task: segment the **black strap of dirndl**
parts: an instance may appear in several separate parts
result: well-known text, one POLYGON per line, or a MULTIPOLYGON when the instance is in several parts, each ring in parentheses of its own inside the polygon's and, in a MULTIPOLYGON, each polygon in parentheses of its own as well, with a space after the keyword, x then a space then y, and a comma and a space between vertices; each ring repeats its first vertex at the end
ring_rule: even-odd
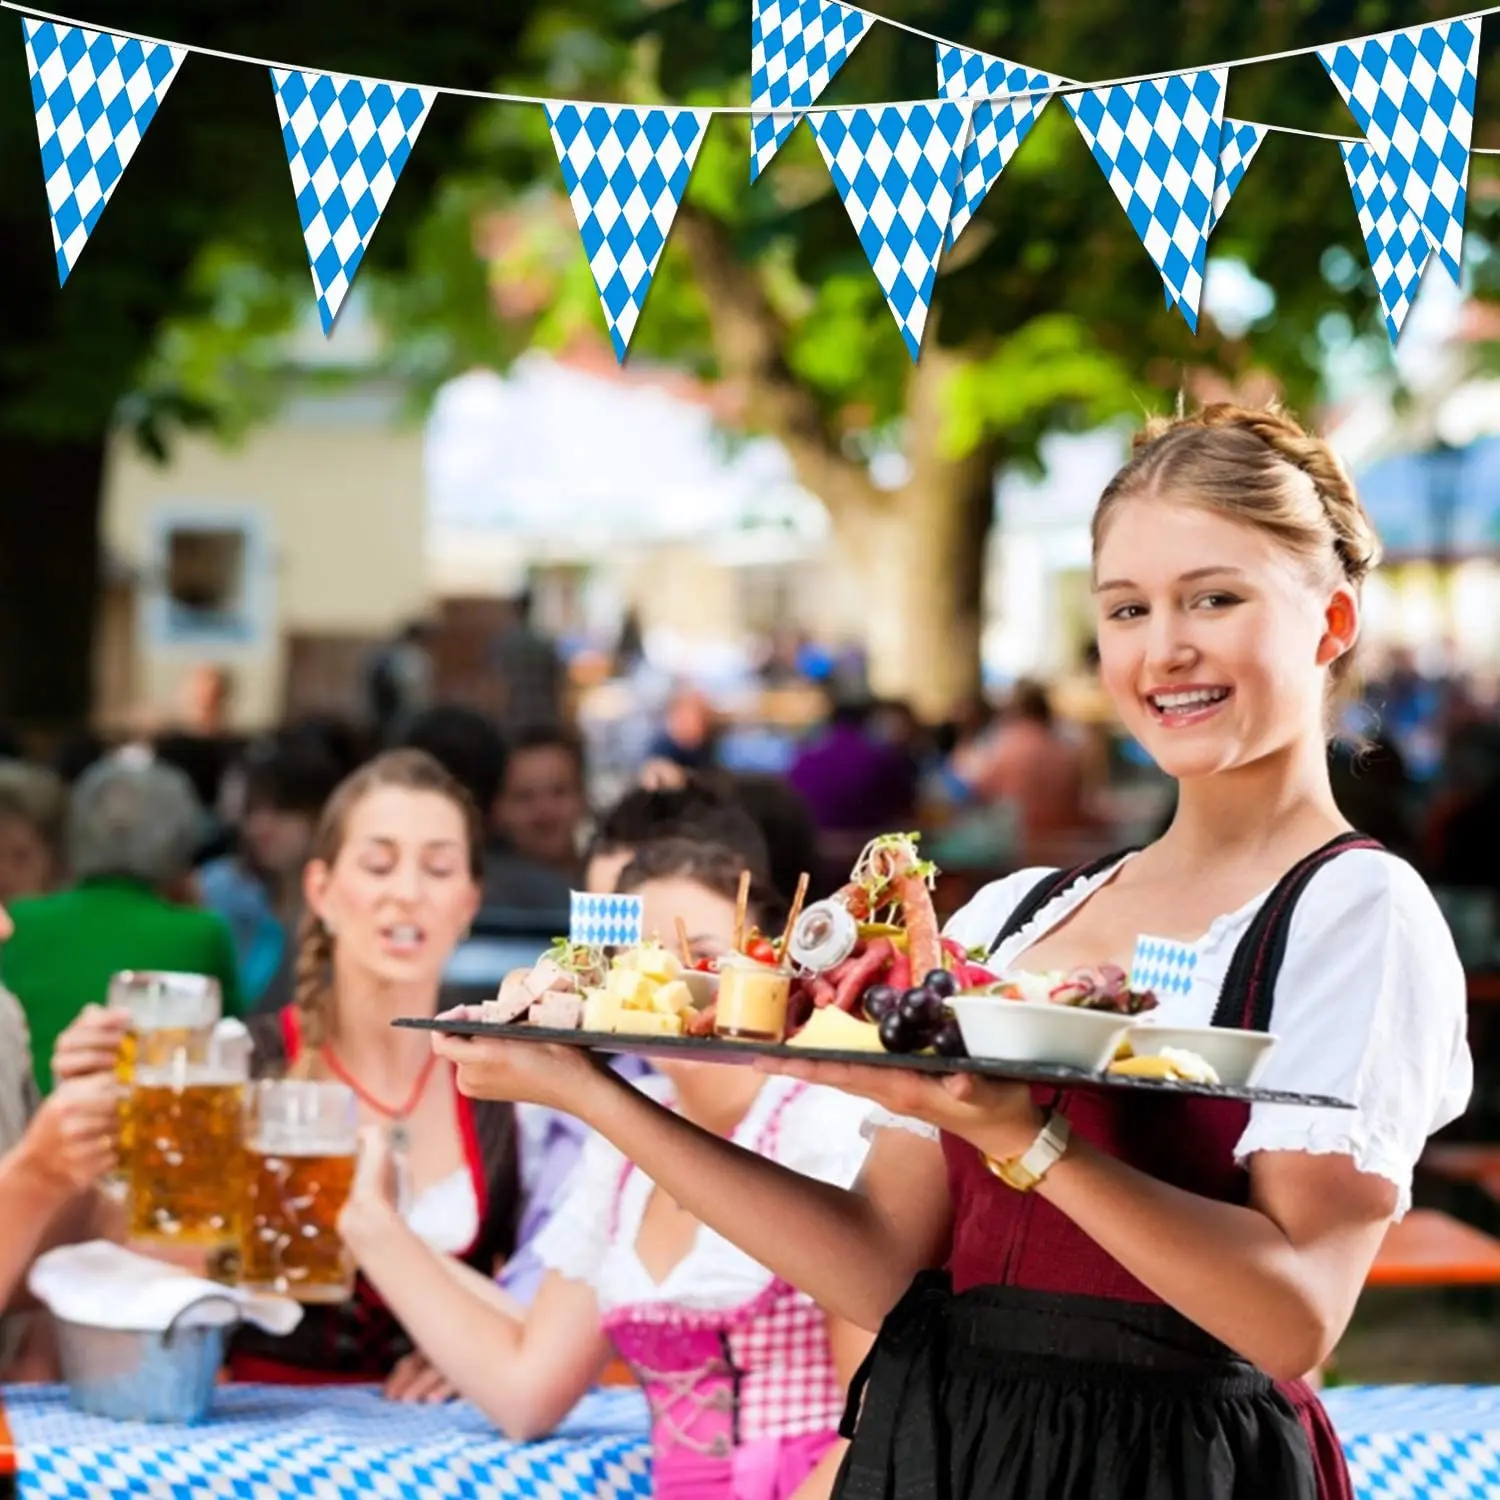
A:
POLYGON ((1264 1032, 1270 1028, 1276 980, 1285 956, 1296 906, 1311 878, 1335 857, 1355 849, 1382 850, 1381 843, 1355 831, 1337 836, 1294 865, 1273 888, 1235 949, 1221 990, 1212 1025, 1264 1032))
POLYGON ((1120 862, 1132 849, 1111 853, 1074 868, 1051 871, 1040 878, 1012 911, 990 944, 988 956, 992 957, 999 948, 1026 925, 1042 910, 1076 882, 1096 875, 1120 862))

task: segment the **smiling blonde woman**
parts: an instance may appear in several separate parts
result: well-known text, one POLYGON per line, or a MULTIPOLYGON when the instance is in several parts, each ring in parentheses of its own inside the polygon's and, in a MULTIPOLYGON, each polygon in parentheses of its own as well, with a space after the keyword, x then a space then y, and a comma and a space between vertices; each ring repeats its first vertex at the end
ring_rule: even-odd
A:
POLYGON ((1221 407, 1149 428, 1100 501, 1093 531, 1101 677, 1125 727, 1178 784, 1178 811, 1168 831, 1147 849, 1075 871, 1026 870, 981 891, 948 928, 965 945, 984 945, 999 969, 1047 971, 1112 960, 1128 969, 1142 934, 1178 942, 1194 954, 1193 981, 1161 1004, 1164 1021, 1272 1030, 1279 1038, 1264 1085, 1348 1099, 1350 1111, 1085 1090, 1041 1091, 971 1076, 943 1081, 888 1070, 801 1063, 783 1069, 869 1096, 892 1113, 853 1192, 811 1182, 705 1135, 560 1050, 450 1038, 436 1043, 475 1096, 536 1099, 576 1111, 692 1213, 833 1311, 879 1335, 849 1407, 855 1438, 835 1494, 853 1500, 924 1495, 936 1500, 1346 1500, 1350 1479, 1326 1415, 1304 1380, 1341 1337, 1388 1224, 1409 1206, 1412 1170, 1428 1134, 1462 1112, 1472 1086, 1462 970, 1435 900, 1411 867, 1349 830, 1330 792, 1325 726, 1351 671, 1364 577, 1377 558, 1376 537, 1331 450, 1281 413, 1221 407))

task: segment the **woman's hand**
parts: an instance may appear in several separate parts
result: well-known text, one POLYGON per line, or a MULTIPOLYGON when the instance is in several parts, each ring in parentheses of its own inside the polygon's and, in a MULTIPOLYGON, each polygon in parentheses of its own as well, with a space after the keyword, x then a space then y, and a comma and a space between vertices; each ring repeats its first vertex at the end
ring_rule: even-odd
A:
POLYGON ((387 1400, 417 1404, 433 1404, 451 1401, 459 1395, 456 1387, 419 1351, 413 1351, 394 1366, 385 1383, 383 1393, 387 1400))
POLYGON ((1021 1155, 1032 1145, 1043 1126, 1043 1115, 1026 1084, 1003 1082, 967 1072, 938 1076, 877 1065, 865 1065, 807 1059, 757 1058, 755 1065, 760 1071, 784 1074, 869 1099, 894 1114, 921 1121, 967 1141, 991 1156, 1004 1161, 1021 1155))
POLYGON ((58 1085, 40 1106, 16 1149, 18 1158, 38 1181, 47 1183, 61 1199, 89 1188, 116 1165, 119 1088, 111 1073, 68 1079, 58 1085))
POLYGON ((89 1003, 57 1039, 52 1059, 52 1073, 60 1081, 106 1073, 113 1074, 122 1043, 131 1023, 130 1013, 121 1009, 109 1009, 89 1003))
POLYGON ((366 1126, 360 1131, 359 1146, 354 1179, 349 1196, 340 1212, 337 1225, 340 1235, 358 1259, 361 1247, 373 1235, 380 1235, 399 1214, 400 1184, 397 1164, 385 1131, 377 1126, 366 1126))
POLYGON ((606 1073, 598 1068, 583 1049, 571 1046, 433 1033, 433 1051, 455 1064, 458 1091, 471 1098, 531 1103, 556 1108, 586 1121, 591 1103, 611 1087, 606 1073))

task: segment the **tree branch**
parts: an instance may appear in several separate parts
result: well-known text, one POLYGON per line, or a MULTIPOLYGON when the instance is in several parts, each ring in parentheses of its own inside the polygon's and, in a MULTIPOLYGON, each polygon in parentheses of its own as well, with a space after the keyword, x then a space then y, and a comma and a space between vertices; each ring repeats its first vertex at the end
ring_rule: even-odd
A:
POLYGON ((713 342, 723 382, 736 394, 742 421, 777 438, 787 450, 800 483, 823 501, 835 519, 885 504, 886 496, 871 480, 864 466, 844 453, 815 396, 789 369, 783 353, 786 326, 770 303, 753 269, 737 256, 722 225, 711 216, 688 205, 680 207, 673 231, 689 258, 696 282, 707 306, 713 342))

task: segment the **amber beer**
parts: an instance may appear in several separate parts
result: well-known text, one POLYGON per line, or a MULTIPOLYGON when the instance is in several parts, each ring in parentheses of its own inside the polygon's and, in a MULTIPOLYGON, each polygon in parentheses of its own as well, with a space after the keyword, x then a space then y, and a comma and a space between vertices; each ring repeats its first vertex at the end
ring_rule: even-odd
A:
POLYGON ((214 1249, 233 1244, 238 1232, 238 1213, 242 1194, 245 1087, 244 1071, 212 1061, 204 1064, 183 1063, 166 1069, 137 1066, 130 1096, 132 1140, 127 1177, 129 1230, 135 1239, 214 1249))
POLYGON ((240 1241, 240 1285, 290 1296, 304 1303, 340 1303, 353 1295, 354 1267, 337 1229, 338 1216, 349 1195, 355 1171, 358 1121, 354 1092, 340 1083, 279 1079, 255 1084, 249 1101, 240 1241))
MULTIPOLYGON (((107 1005, 127 1011, 131 1019, 117 1057, 115 1075, 124 1090, 130 1089, 138 1066, 169 1070, 176 1066, 206 1063, 213 1029, 223 1010, 219 983, 210 976, 159 971, 122 971, 111 977, 107 1005)), ((120 1109, 119 1138, 120 1178, 127 1178, 134 1130, 128 1093, 120 1109)))

